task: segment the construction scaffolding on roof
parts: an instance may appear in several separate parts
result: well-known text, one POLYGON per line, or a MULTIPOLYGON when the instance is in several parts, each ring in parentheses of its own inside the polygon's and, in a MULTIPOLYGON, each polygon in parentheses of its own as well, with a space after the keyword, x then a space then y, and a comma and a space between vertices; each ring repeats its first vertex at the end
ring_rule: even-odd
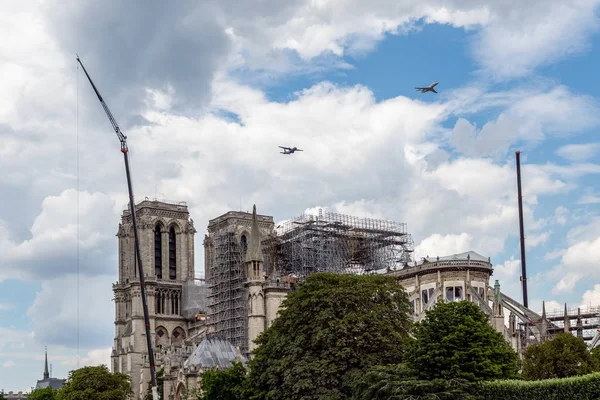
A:
POLYGON ((352 273, 368 273, 376 270, 401 268, 412 261, 413 241, 405 223, 367 218, 361 218, 319 210, 319 216, 305 214, 281 224, 276 229, 276 234, 262 240, 265 257, 265 267, 268 274, 275 270, 282 275, 292 275, 300 279, 317 272, 352 273))

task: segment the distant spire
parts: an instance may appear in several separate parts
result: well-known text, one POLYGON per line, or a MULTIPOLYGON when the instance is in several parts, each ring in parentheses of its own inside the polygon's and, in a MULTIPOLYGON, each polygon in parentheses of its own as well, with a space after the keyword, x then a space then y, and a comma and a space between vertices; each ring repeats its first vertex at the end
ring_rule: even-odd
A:
POLYGON ((50 376, 49 371, 48 364, 47 349, 47 345, 45 348, 45 363, 44 374, 43 379, 45 380, 49 379, 50 376))
POLYGON ((546 312, 545 305, 545 301, 543 301, 542 308, 542 319, 546 319, 546 312))
POLYGON ((252 224, 250 237, 248 249, 246 253, 246 262, 255 261, 263 262, 264 258, 262 253, 260 235, 257 219, 256 207, 254 204, 253 209, 252 224))

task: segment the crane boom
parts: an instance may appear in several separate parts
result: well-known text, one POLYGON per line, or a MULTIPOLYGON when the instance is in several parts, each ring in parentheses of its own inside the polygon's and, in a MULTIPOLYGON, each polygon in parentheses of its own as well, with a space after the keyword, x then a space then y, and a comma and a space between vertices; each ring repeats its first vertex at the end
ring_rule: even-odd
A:
POLYGON ((81 66, 96 94, 121 143, 121 151, 124 156, 127 183, 130 200, 130 206, 134 235, 134 241, 135 253, 138 263, 138 267, 145 325, 146 338, 148 350, 153 400, 159 400, 157 385, 155 360, 152 345, 148 310, 146 294, 146 285, 141 257, 134 198, 131 179, 128 156, 128 148, 126 140, 127 138, 122 132, 116 121, 78 56, 77 60, 81 66))

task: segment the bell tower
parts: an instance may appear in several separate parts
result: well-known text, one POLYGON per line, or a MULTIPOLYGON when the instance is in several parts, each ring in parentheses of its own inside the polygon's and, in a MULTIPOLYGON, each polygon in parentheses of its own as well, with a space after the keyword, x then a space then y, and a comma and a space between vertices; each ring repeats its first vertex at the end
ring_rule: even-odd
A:
MULTIPOLYGON (((147 298, 154 351, 159 352, 163 346, 181 346, 188 333, 188 321, 183 317, 182 291, 184 282, 194 279, 194 235, 196 231, 185 203, 169 203, 158 201, 145 200, 136 205, 141 254, 147 291, 147 298)), ((118 282, 113 285, 115 305, 115 336, 111 359, 113 372, 121 372, 130 375, 135 398, 139 397, 141 377, 149 375, 144 320, 137 260, 135 256, 134 247, 133 227, 129 207, 123 211, 117 235, 119 252, 118 282)))

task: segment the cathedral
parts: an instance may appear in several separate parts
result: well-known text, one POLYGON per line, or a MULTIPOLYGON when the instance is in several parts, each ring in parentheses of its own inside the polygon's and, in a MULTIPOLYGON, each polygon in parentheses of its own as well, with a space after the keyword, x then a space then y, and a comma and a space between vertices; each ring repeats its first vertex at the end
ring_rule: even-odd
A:
MULTIPOLYGON (((473 301, 489 316, 491 324, 521 355, 530 344, 545 340, 555 333, 574 331, 586 340, 600 341, 600 333, 592 338, 585 330, 600 329, 600 322, 594 313, 578 310, 576 315, 568 315, 566 307, 563 317, 539 315, 501 292, 499 282, 489 285, 493 271, 491 260, 472 251, 441 257, 426 257, 416 262, 403 257, 413 241, 402 224, 338 215, 303 216, 286 223, 292 228, 277 231, 272 217, 257 214, 255 206, 252 213, 230 211, 209 221, 204 241, 204 283, 195 278, 194 249, 195 228, 186 204, 145 200, 136 205, 142 262, 146 284, 151 336, 157 368, 162 374, 164 399, 177 400, 193 398, 203 371, 227 368, 235 361, 246 363, 255 347, 254 340, 273 322, 284 299, 296 286, 296 276, 322 271, 353 273, 347 266, 361 265, 365 272, 392 275, 406 291, 410 301, 412 319, 419 322, 438 301, 473 301), (384 260, 392 260, 394 264, 385 264, 384 260)), ((140 284, 135 254, 131 214, 128 209, 123 212, 117 235, 119 248, 119 280, 113 286, 115 306, 115 336, 111 359, 113 371, 130 375, 135 399, 144 399, 149 393, 150 376, 140 284)))
MULTIPOLYGON (((209 368, 227 368, 235 361, 246 362, 253 347, 253 340, 275 319, 279 305, 294 285, 276 273, 266 276, 263 266, 264 260, 261 248, 261 235, 268 235, 273 228, 272 217, 258 216, 254 206, 253 213, 230 212, 211 221, 205 241, 205 272, 213 297, 206 295, 207 286, 196 284, 194 262, 194 236, 196 230, 186 205, 146 200, 136 205, 142 262, 146 282, 148 310, 157 367, 163 374, 164 399, 187 399, 198 385, 200 374, 209 368), (235 251, 228 251, 226 261, 215 253, 215 246, 220 246, 219 238, 225 232, 235 232, 235 251), (236 315, 231 299, 243 296, 242 307, 236 315), (224 264, 227 268, 227 277, 212 266, 233 261, 233 265, 224 264), (232 279, 235 274, 239 279, 232 279)), ((148 392, 150 377, 138 268, 134 250, 133 227, 129 210, 124 210, 117 234, 119 246, 119 281, 113 284, 115 307, 115 338, 111 357, 112 371, 125 373, 130 376, 135 399, 143 398, 148 392)))

